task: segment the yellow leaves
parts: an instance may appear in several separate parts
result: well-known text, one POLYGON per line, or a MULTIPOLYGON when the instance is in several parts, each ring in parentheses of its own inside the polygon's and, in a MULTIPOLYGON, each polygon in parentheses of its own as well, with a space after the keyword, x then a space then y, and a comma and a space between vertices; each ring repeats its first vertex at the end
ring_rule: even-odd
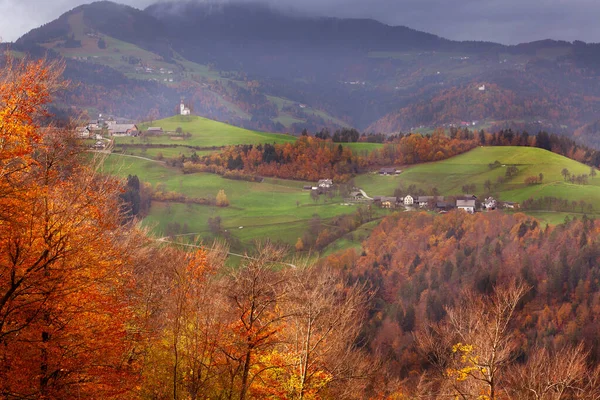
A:
POLYGON ((482 374, 486 374, 486 368, 482 367, 478 365, 478 357, 474 354, 475 350, 474 346, 469 344, 464 344, 460 342, 452 346, 452 353, 457 355, 459 357, 458 362, 464 366, 460 367, 454 368, 449 368, 446 370, 447 376, 453 378, 458 382, 464 381, 474 374, 478 372, 482 374))
POLYGON ((230 204, 228 199, 223 189, 220 189, 216 197, 216 205, 219 207, 226 207, 230 204))

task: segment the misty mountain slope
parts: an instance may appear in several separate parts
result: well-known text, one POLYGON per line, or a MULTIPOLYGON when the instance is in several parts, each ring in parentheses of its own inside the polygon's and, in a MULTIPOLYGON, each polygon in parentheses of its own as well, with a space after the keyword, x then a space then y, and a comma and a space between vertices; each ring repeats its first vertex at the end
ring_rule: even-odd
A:
MULTIPOLYGON (((197 114, 259 130, 300 132, 304 128, 315 131, 328 127, 352 126, 362 130, 393 132, 419 127, 426 131, 438 126, 477 121, 476 129, 511 123, 522 124, 537 123, 536 127, 568 133, 593 124, 600 114, 600 45, 547 40, 512 46, 477 41, 463 42, 453 41, 405 27, 392 27, 373 20, 313 17, 281 11, 258 4, 233 2, 219 5, 196 2, 161 2, 140 10, 110 2, 102 1, 78 7, 49 23, 24 35, 14 46, 27 50, 41 47, 65 57, 80 77, 86 95, 72 96, 81 107, 100 110, 120 110, 130 118, 142 118, 152 114, 169 117, 181 97, 192 103, 197 114), (477 90, 485 84, 486 91, 477 90)), ((577 137, 593 142, 590 127, 577 137)))

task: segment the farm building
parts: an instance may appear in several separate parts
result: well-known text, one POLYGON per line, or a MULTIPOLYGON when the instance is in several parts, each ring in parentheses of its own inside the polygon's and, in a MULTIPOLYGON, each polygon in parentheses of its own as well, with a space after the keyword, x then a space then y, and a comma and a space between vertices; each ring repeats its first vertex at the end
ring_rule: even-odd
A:
POLYGON ((109 126, 108 131, 110 135, 117 136, 123 136, 130 135, 134 132, 137 132, 137 126, 134 124, 113 124, 109 126))
POLYGON ((89 138, 90 136, 91 131, 87 126, 85 127, 77 127, 76 130, 77 136, 81 138, 89 138))
POLYGON ((475 211, 475 200, 457 200, 456 207, 469 213, 474 213, 475 211))
POLYGON ((150 127, 147 129, 147 133, 152 134, 158 135, 163 134, 163 129, 160 127, 150 127))
POLYGON ((320 181, 319 179, 317 186, 321 189, 330 189, 333 185, 333 183, 331 179, 321 179, 320 181))
POLYGON ((382 175, 387 176, 392 175, 396 175, 402 173, 400 172, 402 171, 392 167, 390 168, 382 168, 379 170, 379 174, 382 175))

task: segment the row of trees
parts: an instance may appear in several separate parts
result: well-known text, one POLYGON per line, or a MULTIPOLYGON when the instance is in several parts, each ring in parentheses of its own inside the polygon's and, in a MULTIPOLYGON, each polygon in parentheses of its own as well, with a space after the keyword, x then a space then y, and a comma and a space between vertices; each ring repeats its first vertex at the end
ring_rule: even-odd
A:
POLYGON ((214 172, 224 174, 228 171, 239 171, 247 175, 273 176, 290 179, 317 180, 327 176, 339 181, 344 181, 369 166, 378 166, 394 164, 410 164, 442 160, 467 151, 477 146, 476 140, 451 139, 441 130, 432 135, 424 136, 417 134, 400 137, 392 143, 385 144, 383 148, 370 151, 367 155, 358 155, 349 148, 318 137, 301 136, 295 143, 233 146, 226 148, 220 153, 210 155, 196 161, 192 160, 184 165, 185 171, 203 170, 210 169, 214 172), (205 166, 203 167, 194 167, 193 163, 205 166))

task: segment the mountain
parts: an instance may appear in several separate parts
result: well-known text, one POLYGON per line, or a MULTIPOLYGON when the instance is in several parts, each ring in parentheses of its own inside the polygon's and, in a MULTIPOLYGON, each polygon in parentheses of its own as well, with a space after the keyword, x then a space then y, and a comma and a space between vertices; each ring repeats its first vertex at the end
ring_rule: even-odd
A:
MULTIPOLYGON (((571 133, 597 121, 600 110, 600 44, 546 40, 510 46, 487 42, 453 41, 405 27, 389 26, 373 20, 305 16, 254 3, 162 2, 142 10, 106 1, 77 7, 51 22, 26 34, 15 43, 14 48, 39 54, 45 51, 66 58, 69 77, 80 84, 78 95, 67 95, 61 100, 66 105, 76 104, 94 112, 106 112, 137 119, 154 114, 169 117, 182 97, 193 106, 197 114, 254 129, 300 132, 304 127, 312 131, 347 126, 389 133, 417 128, 427 131, 437 126, 477 122, 475 128, 501 126, 511 124, 571 133)), ((593 134, 580 134, 579 139, 593 144, 593 134)))

